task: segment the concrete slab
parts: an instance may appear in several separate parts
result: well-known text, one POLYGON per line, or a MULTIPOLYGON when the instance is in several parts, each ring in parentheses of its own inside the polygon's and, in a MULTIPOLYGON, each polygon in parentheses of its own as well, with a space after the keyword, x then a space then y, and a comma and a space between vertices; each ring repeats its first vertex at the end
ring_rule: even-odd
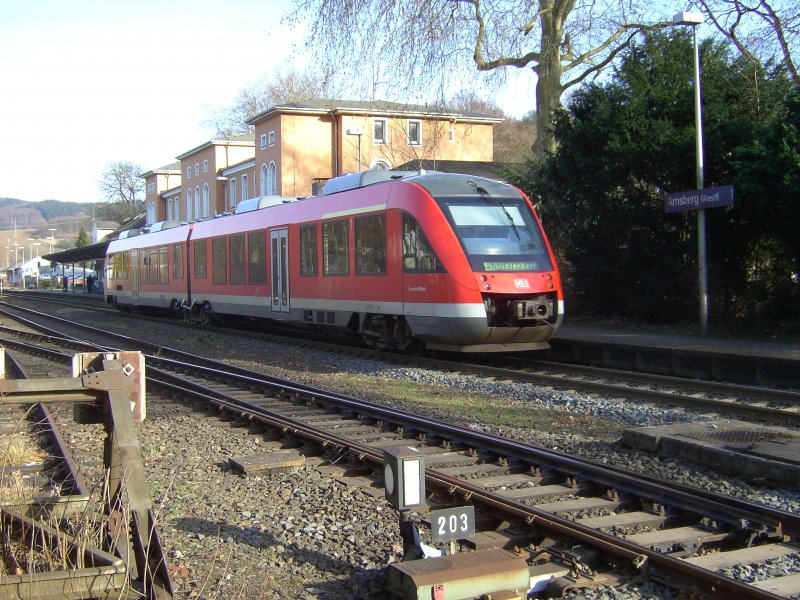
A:
POLYGON ((761 483, 779 482, 783 487, 800 488, 800 432, 783 427, 762 425, 730 420, 718 420, 698 423, 685 423, 662 426, 625 429, 622 438, 624 444, 654 454, 664 454, 688 459, 723 473, 737 476, 745 480, 761 483))
POLYGON ((301 466, 305 463, 305 457, 297 452, 289 451, 275 451, 228 459, 231 465, 245 474, 248 474, 265 471, 270 472, 278 470, 284 470, 301 466))

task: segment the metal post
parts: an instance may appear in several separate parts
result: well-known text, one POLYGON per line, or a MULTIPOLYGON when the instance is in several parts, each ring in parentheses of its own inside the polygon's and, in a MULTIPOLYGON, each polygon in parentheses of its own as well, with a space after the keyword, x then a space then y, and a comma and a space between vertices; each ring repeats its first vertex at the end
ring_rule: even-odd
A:
MULTIPOLYGON (((692 26, 694 42, 694 73, 696 132, 696 172, 697 190, 704 189, 704 161, 702 121, 701 85, 699 47, 696 23, 692 26)), ((705 210, 701 208, 697 212, 699 297, 700 327, 701 335, 706 336, 708 332, 708 305, 707 272, 706 237, 705 210)))

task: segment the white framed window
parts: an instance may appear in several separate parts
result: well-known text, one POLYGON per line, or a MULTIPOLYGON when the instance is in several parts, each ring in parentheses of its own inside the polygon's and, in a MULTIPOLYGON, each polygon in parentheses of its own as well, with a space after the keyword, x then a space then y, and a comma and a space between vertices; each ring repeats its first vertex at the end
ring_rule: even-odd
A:
POLYGON ((409 146, 418 146, 422 144, 422 120, 413 120, 409 119, 407 122, 407 138, 409 146))
POLYGON ((186 208, 187 220, 191 221, 193 218, 193 202, 192 193, 191 189, 187 190, 186 204, 186 208))
POLYGON ((149 182, 147 185, 147 194, 151 194, 155 192, 155 183, 153 182, 149 182))
POLYGON ((194 175, 199 175, 199 163, 195 163, 194 168, 194 175))
POLYGON ((260 135, 260 148, 264 150, 267 146, 267 134, 265 133, 260 135))
POLYGON ((210 206, 209 191, 209 187, 206 182, 203 189, 203 216, 206 217, 210 216, 210 206))
POLYGON ((383 118, 374 118, 373 121, 373 143, 378 144, 387 144, 387 119, 383 118))
POLYGON ((194 204, 194 209, 195 219, 199 219, 204 216, 201 211, 202 203, 199 186, 195 187, 194 204))
POLYGON ((270 162, 267 172, 267 179, 266 177, 268 194, 271 195, 277 195, 277 185, 276 166, 275 162, 270 162))
POLYGON ((259 181, 261 193, 262 196, 269 195, 267 183, 267 168, 266 164, 262 164, 260 171, 260 181, 259 181))
POLYGON ((203 163, 203 171, 204 173, 208 172, 208 160, 204 160, 203 163))
POLYGON ((231 177, 229 188, 229 200, 231 209, 235 209, 237 203, 236 198, 236 179, 231 177))
POLYGON ((174 212, 173 216, 174 220, 180 220, 180 204, 179 197, 175 197, 174 208, 174 212))
POLYGON ((167 211, 166 220, 171 220, 173 219, 172 208, 172 201, 170 198, 167 202, 167 211))
POLYGON ((454 140, 455 142, 455 129, 451 127, 449 130, 449 141, 453 142, 454 140))
POLYGON ((275 134, 274 130, 273 130, 269 132, 268 137, 268 144, 270 147, 275 145, 275 134))
POLYGON ((248 199, 249 190, 248 189, 248 177, 245 173, 245 175, 242 175, 242 201, 244 201, 248 199))
POLYGON ((187 167, 186 172, 187 179, 191 179, 192 175, 192 171, 191 167, 187 167))

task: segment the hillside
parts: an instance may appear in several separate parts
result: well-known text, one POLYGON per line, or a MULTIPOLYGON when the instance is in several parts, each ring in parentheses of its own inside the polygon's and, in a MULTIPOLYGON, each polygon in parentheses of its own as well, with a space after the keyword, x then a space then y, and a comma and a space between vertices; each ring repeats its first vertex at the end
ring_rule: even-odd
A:
POLYGON ((14 229, 16 219, 17 228, 29 229, 42 227, 48 224, 90 220, 96 212, 100 219, 100 210, 105 204, 95 203, 66 202, 55 200, 48 200, 32 202, 9 198, 0 198, 0 230, 14 229))
POLYGON ((16 241, 20 253, 17 258, 21 257, 23 247, 26 256, 30 256, 32 251, 41 256, 52 251, 66 250, 73 247, 81 226, 91 235, 94 214, 99 222, 102 218, 100 209, 105 205, 98 203, 82 203, 51 200, 31 202, 8 198, 0 198, 0 265, 12 264, 15 260, 14 247, 16 241))

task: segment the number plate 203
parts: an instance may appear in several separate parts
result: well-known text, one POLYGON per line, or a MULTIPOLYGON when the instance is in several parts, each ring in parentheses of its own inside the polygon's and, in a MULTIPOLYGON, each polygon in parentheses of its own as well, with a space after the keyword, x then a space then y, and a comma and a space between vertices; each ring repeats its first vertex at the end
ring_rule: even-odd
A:
POLYGON ((431 511, 431 520, 432 542, 445 542, 453 540, 464 539, 468 538, 474 535, 475 531, 475 516, 474 505, 454 508, 435 510, 431 511))

